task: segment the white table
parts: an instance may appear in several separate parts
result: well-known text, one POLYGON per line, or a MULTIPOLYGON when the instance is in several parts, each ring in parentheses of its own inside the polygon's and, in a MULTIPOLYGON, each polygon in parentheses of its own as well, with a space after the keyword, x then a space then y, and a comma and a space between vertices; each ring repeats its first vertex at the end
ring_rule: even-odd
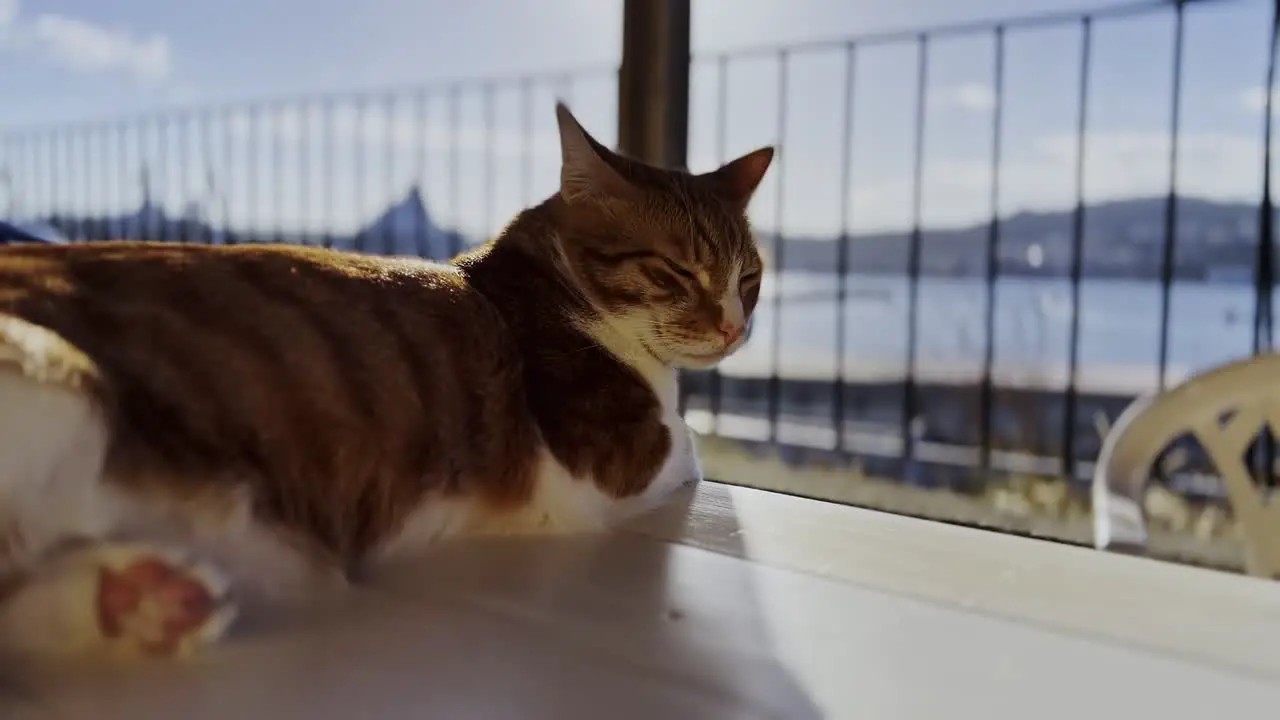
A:
POLYGON ((704 482, 692 496, 614 536, 538 541, 470 542, 444 546, 420 563, 385 574, 341 603, 283 623, 253 626, 212 653, 186 665, 66 672, 56 678, 36 676, 0 695, 0 718, 184 719, 549 718, 830 718, 955 720, 1264 717, 1280 708, 1280 584, 704 482))

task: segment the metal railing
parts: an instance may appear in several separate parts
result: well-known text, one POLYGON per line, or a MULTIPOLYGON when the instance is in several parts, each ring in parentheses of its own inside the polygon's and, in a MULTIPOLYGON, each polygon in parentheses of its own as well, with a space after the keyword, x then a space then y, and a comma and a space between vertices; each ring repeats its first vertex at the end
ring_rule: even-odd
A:
POLYGON ((548 118, 551 98, 571 99, 584 87, 616 93, 614 68, 590 67, 551 72, 457 80, 417 86, 345 92, 160 111, 106 121, 0 131, 0 216, 55 223, 72 241, 130 239, 209 243, 298 242, 370 253, 407 252, 443 259, 501 227, 494 188, 515 176, 518 187, 509 192, 520 204, 533 202, 541 190, 534 178, 534 159, 548 154, 548 133, 535 134, 535 119, 548 118), (423 205, 414 223, 379 223, 368 216, 407 198, 423 205), (499 132, 494 123, 498 104, 514 107, 519 122, 499 132), (481 175, 477 198, 463 198, 463 172, 481 175), (516 164, 501 179, 495 155, 501 151, 516 164), (430 246, 436 232, 448 239, 442 246, 430 246), (442 212, 445 222, 436 225, 431 212, 442 212))
MULTIPOLYGON (((1163 388, 1179 376, 1205 367, 1172 368, 1174 283, 1188 279, 1178 259, 1180 209, 1188 198, 1179 190, 1179 147, 1183 139, 1184 33, 1198 11, 1247 3, 1228 0, 1134 2, 1085 11, 1063 12, 735 51, 697 59, 712 68, 717 78, 716 124, 721 161, 726 124, 730 122, 725 90, 730 64, 748 59, 770 59, 776 70, 776 137, 787 139, 790 68, 803 55, 842 54, 843 79, 832 91, 841 93, 840 226, 833 263, 837 283, 830 295, 837 309, 831 332, 835 353, 830 380, 799 382, 778 371, 787 348, 783 317, 786 306, 829 299, 821 296, 792 297, 780 290, 772 297, 768 375, 761 384, 713 371, 688 388, 690 404, 705 430, 774 443, 804 446, 827 458, 852 455, 880 457, 884 473, 935 483, 982 481, 992 471, 1052 475, 1087 481, 1106 425, 1138 394, 1163 388), (1100 27, 1141 18, 1168 18, 1171 54, 1142 61, 1168 67, 1167 182, 1159 198, 1160 239, 1154 279, 1159 287, 1153 382, 1112 377, 1082 385, 1083 285, 1091 279, 1085 255, 1091 204, 1085 195, 1086 159, 1090 136, 1090 105, 1099 68, 1095 46, 1100 27), (1049 29, 1074 30, 1077 36, 1074 133, 1069 230, 1061 241, 1067 248, 1067 330, 1065 367, 1039 382, 1027 383, 997 373, 997 323, 1008 218, 1001 215, 1003 146, 1009 42, 1016 36, 1049 29), (927 228, 922 211, 933 48, 943 39, 982 39, 990 45, 989 219, 978 225, 982 232, 981 366, 964 399, 964 382, 938 367, 926 368, 921 355, 922 285, 931 275, 924 266, 927 228), (853 189, 859 57, 870 49, 887 46, 911 47, 915 55, 911 141, 910 227, 905 233, 905 344, 899 376, 868 380, 858 369, 846 315, 855 265, 850 254, 862 240, 850 230, 853 189), (725 421, 728 384, 740 395, 764 395, 765 427, 729 429, 725 421), (806 391, 831 398, 828 415, 812 408, 796 412, 806 391), (874 411, 897 394, 896 419, 874 411), (1002 432, 1002 424, 1022 425, 1029 433, 1002 432), (850 402, 860 395, 863 418, 856 417, 850 402), (917 473, 921 462, 934 466, 928 474, 917 473)), ((1256 167, 1264 185, 1250 218, 1255 230, 1249 255, 1254 317, 1249 347, 1254 354, 1271 349, 1273 279, 1271 253, 1273 208, 1269 189, 1271 93, 1266 93, 1256 167)), ((1274 52, 1262 64, 1237 69, 1243 84, 1272 87, 1274 52)), ((772 238, 772 269, 783 273, 797 244, 782 231, 772 238)), ((774 225, 785 228, 786 177, 776 184, 774 225)), ((1182 489, 1217 494, 1192 471, 1182 489)), ((1275 15, 1271 3, 1254 3, 1260 15, 1275 15)))
MULTIPOLYGON (((687 377, 684 400, 691 424, 702 431, 832 459, 860 458, 890 474, 917 480, 923 463, 936 483, 967 483, 994 471, 1039 473, 1085 480, 1099 440, 1094 422, 1113 417, 1139 392, 1162 387, 1173 378, 1174 287, 1200 270, 1179 264, 1182 206, 1190 199, 1179 189, 1186 28, 1203 6, 1262 5, 1258 0, 1187 0, 1180 2, 1137 2, 1089 11, 1055 13, 694 56, 693 69, 714 81, 694 102, 711 106, 714 155, 726 161, 730 128, 729 75, 735 62, 772 62, 775 97, 772 135, 783 142, 782 159, 772 172, 773 192, 755 203, 773 205, 771 228, 764 228, 775 285, 755 320, 757 364, 743 363, 687 377), (1099 68, 1094 39, 1102 25, 1145 16, 1169 18, 1172 53, 1143 61, 1169 68, 1167 184, 1158 198, 1159 239, 1151 281, 1159 284, 1152 382, 1135 381, 1133 368, 1091 371, 1083 384, 1084 284, 1114 271, 1089 265, 1091 205, 1085 187, 1091 101, 1099 68), (1067 231, 1046 234, 1036 247, 1061 261, 1056 275, 1010 259, 1033 244, 1012 234, 1010 213, 1002 213, 1010 41, 1045 28, 1076 33, 1071 202, 1061 215, 1067 231), (989 44, 988 217, 953 239, 971 250, 938 264, 924 210, 930 112, 930 75, 937 43, 959 37, 989 44), (903 46, 913 53, 909 227, 901 232, 857 234, 854 215, 859 61, 870 49, 903 46), (791 84, 798 59, 821 54, 837 56, 843 67, 833 107, 839 114, 839 228, 825 245, 788 236, 786 211, 799 169, 786 163, 791 84), (1029 295, 1050 304, 1065 296, 1064 358, 1035 369, 1041 377, 1029 380, 1001 364, 1000 345, 1002 314, 1002 282, 1046 275, 1059 282, 1053 294, 1029 295), (948 301, 931 287, 947 272, 976 286, 974 323, 976 366, 962 372, 926 355, 928 309, 948 301), (788 371, 788 320, 796 312, 830 315, 828 372, 788 371), (867 360, 855 337, 854 303, 883 303, 868 313, 904 315, 900 357, 867 360), (788 288, 788 272, 824 277, 818 289, 788 288), (822 272, 812 258, 823 253, 829 258, 822 272), (899 252, 900 267, 883 260, 899 252)), ((571 99, 584 83, 617 94, 614 69, 593 69, 167 112, 122 121, 0 132, 0 214, 46 220, 75 240, 128 237, 191 242, 299 242, 364 252, 413 254, 442 258, 497 230, 505 219, 496 188, 505 182, 508 210, 553 190, 554 172, 539 174, 538 153, 554 167, 554 140, 534 129, 553 95, 571 99), (468 203, 459 189, 467 167, 481 175, 480 192, 468 203), (513 104, 517 123, 499 131, 496 107, 513 104), (479 103, 478 118, 463 120, 465 103, 479 103), (465 205, 483 220, 464 228, 465 205), (436 224, 431 211, 442 208, 452 226, 436 224), (369 220, 371 198, 387 211, 369 220), (172 205, 194 208, 174 216, 172 205), (166 202, 151 197, 162 186, 166 202)), ((1254 320, 1250 348, 1256 353, 1270 348, 1272 293, 1272 204, 1268 181, 1249 214, 1252 226, 1226 245, 1249 267, 1254 320)), ((1264 65, 1237 69, 1243 82, 1271 87, 1274 55, 1264 65)), ((1259 175, 1270 166, 1270 92, 1257 151, 1259 175)), ((1048 314, 1041 312, 1035 334, 1048 338, 1048 314)))

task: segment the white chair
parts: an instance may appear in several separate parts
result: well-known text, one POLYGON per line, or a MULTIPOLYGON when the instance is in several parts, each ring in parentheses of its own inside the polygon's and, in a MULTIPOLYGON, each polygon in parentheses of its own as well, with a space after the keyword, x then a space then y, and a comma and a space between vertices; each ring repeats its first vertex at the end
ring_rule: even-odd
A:
POLYGON ((1132 553, 1145 552, 1148 533, 1142 504, 1154 463, 1168 446, 1180 436, 1190 432, 1199 440, 1222 480, 1245 546, 1245 564, 1248 574, 1280 580, 1280 502, 1268 502, 1266 490, 1255 485, 1247 465, 1246 452, 1265 426, 1280 438, 1280 355, 1268 354, 1237 361, 1201 374, 1166 392, 1136 400, 1123 413, 1105 438, 1097 463, 1092 488, 1095 546, 1100 549, 1132 553))

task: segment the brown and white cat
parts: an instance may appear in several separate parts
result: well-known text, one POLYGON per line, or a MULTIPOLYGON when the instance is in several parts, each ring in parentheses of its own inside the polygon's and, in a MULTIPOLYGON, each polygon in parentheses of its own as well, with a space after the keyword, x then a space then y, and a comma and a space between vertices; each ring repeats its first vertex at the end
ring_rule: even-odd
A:
POLYGON ((562 104, 557 106, 563 165, 559 192, 518 215, 497 238, 447 265, 285 246, 223 247, 123 242, 0 249, 0 650, 50 654, 175 655, 220 637, 242 600, 287 601, 344 584, 352 568, 413 553, 442 538, 471 534, 576 532, 602 529, 657 504, 674 489, 701 476, 690 433, 676 411, 676 369, 711 366, 740 347, 758 295, 762 264, 745 211, 774 154, 765 147, 704 175, 660 169, 615 154, 591 138, 562 104))

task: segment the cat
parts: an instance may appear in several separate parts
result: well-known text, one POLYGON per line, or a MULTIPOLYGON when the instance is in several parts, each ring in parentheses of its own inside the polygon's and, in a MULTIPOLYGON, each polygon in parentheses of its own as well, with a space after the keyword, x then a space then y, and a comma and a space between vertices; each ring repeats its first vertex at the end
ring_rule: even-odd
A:
POLYGON ((549 199, 518 214, 497 237, 445 264, 286 245, 211 246, 123 241, 0 248, 0 650, 41 655, 167 657, 183 655, 221 639, 244 602, 287 603, 342 589, 357 569, 413 554, 442 539, 469 535, 598 532, 656 506, 676 488, 702 479, 692 434, 677 412, 677 370, 712 367, 741 347, 759 294, 763 263, 747 218, 747 206, 775 156, 766 146, 704 174, 659 168, 613 152, 591 137, 562 102, 556 104, 562 159, 560 187, 549 199))

